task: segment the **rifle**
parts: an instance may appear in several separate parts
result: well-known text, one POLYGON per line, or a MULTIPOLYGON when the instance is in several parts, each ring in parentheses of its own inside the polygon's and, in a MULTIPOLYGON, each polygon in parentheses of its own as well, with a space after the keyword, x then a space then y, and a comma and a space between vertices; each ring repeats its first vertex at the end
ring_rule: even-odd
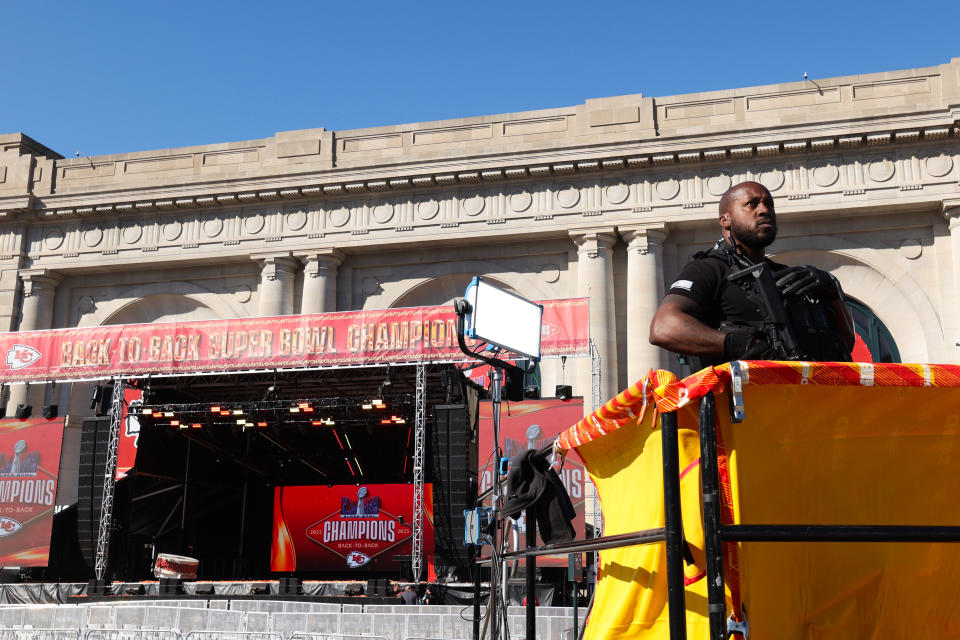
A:
POLYGON ((764 318, 762 329, 768 341, 778 354, 786 360, 804 360, 805 356, 800 346, 791 322, 785 308, 784 302, 768 266, 764 261, 741 270, 728 274, 727 280, 742 288, 749 300, 760 308, 764 318))

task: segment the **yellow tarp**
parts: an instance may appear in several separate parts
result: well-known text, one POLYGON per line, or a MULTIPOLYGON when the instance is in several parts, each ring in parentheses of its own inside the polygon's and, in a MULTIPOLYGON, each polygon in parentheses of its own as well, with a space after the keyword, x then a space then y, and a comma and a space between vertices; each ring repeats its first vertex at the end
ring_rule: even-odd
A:
MULTIPOLYGON (((561 437, 561 448, 577 448, 597 486, 602 503, 606 536, 663 526, 661 438, 652 401, 660 401, 661 409, 679 405, 681 487, 684 534, 696 563, 685 567, 688 638, 707 638, 705 579, 694 581, 703 569, 696 399, 710 388, 716 393, 725 487, 730 498, 724 504, 728 524, 831 524, 960 525, 960 501, 956 496, 960 467, 960 368, 928 365, 838 365, 749 363, 744 395, 746 418, 741 424, 730 424, 726 391, 730 371, 722 369, 679 382, 659 379, 655 395, 637 385, 620 397, 561 437)), ((960 545, 924 543, 740 543, 726 548, 728 615, 742 598, 753 640, 804 638, 960 638, 960 614, 956 586, 960 572, 960 545)), ((597 592, 585 639, 668 638, 664 547, 661 543, 602 551, 597 592)))

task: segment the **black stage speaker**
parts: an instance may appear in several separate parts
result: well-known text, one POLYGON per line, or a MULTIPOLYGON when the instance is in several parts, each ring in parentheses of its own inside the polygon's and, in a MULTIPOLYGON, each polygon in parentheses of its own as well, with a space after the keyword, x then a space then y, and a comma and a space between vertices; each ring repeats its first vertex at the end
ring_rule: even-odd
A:
POLYGON ((110 422, 109 418, 84 418, 82 422, 78 476, 78 540, 81 552, 91 575, 95 566, 97 540, 99 533, 99 524, 102 501, 103 484, 106 462, 110 422))
POLYGON ((53 404, 43 406, 42 410, 42 414, 44 418, 50 420, 58 416, 58 405, 53 404))
POLYGON ((299 577, 292 576, 281 576, 279 579, 279 595, 287 596, 302 595, 302 583, 299 577))
POLYGON ((366 594, 368 597, 372 596, 383 597, 393 594, 388 594, 389 582, 387 579, 367 579, 366 594))
POLYGON ((179 595, 183 593, 183 589, 181 579, 177 578, 160 578, 159 583, 159 595, 164 596, 168 596, 179 595))
POLYGON ((95 416, 105 416, 109 415, 112 405, 113 386, 104 385, 96 385, 93 390, 90 402, 90 409, 95 410, 95 416))
POLYGON ((555 391, 555 397, 561 400, 569 400, 572 396, 572 386, 568 385, 557 385, 555 391))
POLYGON ((32 406, 25 404, 18 404, 15 413, 15 419, 26 419, 30 417, 32 413, 32 406))
POLYGON ((470 575, 470 559, 463 542, 465 520, 463 510, 471 507, 476 497, 477 456, 475 436, 469 427, 467 406, 463 404, 433 406, 434 429, 431 441, 431 472, 433 487, 436 563, 438 575, 451 570, 466 580, 470 575))

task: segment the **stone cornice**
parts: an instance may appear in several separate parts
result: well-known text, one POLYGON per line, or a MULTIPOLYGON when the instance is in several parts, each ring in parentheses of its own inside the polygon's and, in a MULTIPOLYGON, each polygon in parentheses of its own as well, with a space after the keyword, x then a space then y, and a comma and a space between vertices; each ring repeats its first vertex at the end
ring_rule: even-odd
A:
POLYGON ((647 141, 592 150, 560 150, 551 158, 526 158, 524 163, 515 157, 503 157, 503 166, 496 166, 493 160, 472 161, 476 169, 451 171, 446 166, 425 172, 417 170, 409 174, 364 179, 370 170, 345 171, 348 175, 337 180, 337 170, 326 172, 326 180, 294 184, 295 178, 285 177, 280 187, 268 178, 260 181, 271 186, 190 194, 153 196, 113 198, 97 193, 47 196, 41 203, 31 195, 16 199, 0 198, 0 215, 35 213, 43 218, 93 217, 161 211, 212 209, 224 206, 299 200, 310 200, 415 189, 426 189, 458 185, 517 181, 526 179, 554 177, 566 179, 573 175, 626 170, 713 165, 756 158, 770 159, 805 154, 833 154, 867 148, 885 148, 960 138, 960 122, 940 122, 903 128, 864 129, 851 134, 849 122, 845 126, 846 133, 825 136, 822 129, 811 127, 802 138, 793 130, 766 131, 762 133, 714 138, 647 141), (85 203, 77 206, 59 206, 62 200, 85 203), (575 153, 583 156, 571 160, 575 153))

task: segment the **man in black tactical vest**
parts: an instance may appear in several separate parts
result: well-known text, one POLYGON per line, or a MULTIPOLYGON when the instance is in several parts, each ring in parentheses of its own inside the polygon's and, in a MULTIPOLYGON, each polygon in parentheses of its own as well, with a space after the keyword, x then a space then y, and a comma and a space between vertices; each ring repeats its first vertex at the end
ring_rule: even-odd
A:
POLYGON ((853 322, 838 281, 826 272, 811 266, 788 267, 765 258, 765 248, 773 242, 778 231, 773 199, 767 188, 757 182, 743 182, 732 187, 720 198, 719 217, 722 237, 712 249, 698 253, 683 267, 656 311, 650 329, 650 343, 685 356, 695 370, 733 360, 757 359, 776 360, 849 361, 854 342, 853 322))

